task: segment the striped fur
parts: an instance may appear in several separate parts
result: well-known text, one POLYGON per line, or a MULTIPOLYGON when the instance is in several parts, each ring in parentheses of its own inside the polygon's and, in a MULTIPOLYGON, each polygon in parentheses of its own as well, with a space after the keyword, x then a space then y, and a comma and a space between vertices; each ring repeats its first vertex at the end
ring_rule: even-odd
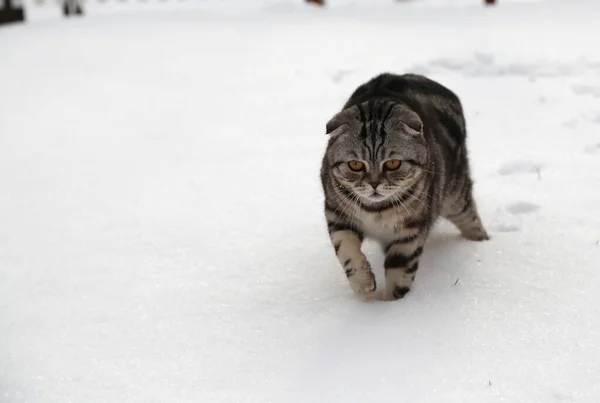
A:
POLYGON ((466 145, 466 125, 460 101, 452 91, 423 76, 382 74, 359 87, 352 95, 342 110, 327 123, 327 132, 330 137, 322 165, 321 176, 325 197, 325 213, 332 245, 354 292, 363 299, 371 299, 376 286, 370 265, 360 248, 365 235, 381 242, 386 257, 384 265, 386 276, 384 300, 400 299, 409 291, 419 266, 419 260, 430 229, 441 215, 456 225, 466 239, 479 241, 489 239, 479 216, 473 196, 466 145), (398 170, 386 170, 384 163, 389 160, 401 160, 398 170), (365 168, 358 173, 348 166, 348 161, 361 161, 365 168))

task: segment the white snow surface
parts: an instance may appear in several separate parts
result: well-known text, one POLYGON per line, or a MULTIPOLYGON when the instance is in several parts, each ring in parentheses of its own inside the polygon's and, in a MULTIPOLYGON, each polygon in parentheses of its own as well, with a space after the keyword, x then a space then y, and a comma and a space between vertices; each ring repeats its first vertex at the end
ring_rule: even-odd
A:
MULTIPOLYGON (((600 403, 600 54, 598 46, 600 6, 591 1, 503 2, 496 8, 484 8, 477 2, 456 7, 431 1, 420 4, 348 2, 325 10, 282 2, 236 12, 234 7, 143 12, 43 22, 0 27, 0 403, 191 402, 452 402, 600 403), (465 106, 477 202, 493 240, 478 244, 461 239, 453 227, 441 221, 427 243, 413 290, 402 301, 365 303, 354 297, 327 237, 319 175, 320 162, 326 143, 325 124, 357 86, 381 71, 424 73, 456 91, 465 106)), ((375 268, 379 286, 383 285, 382 257, 377 246, 368 242, 364 248, 375 268)))

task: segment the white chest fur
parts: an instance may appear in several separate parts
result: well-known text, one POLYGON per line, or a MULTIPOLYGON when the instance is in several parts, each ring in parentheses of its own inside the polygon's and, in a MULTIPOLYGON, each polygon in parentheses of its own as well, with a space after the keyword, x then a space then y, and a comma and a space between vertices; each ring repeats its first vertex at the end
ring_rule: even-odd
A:
POLYGON ((361 210, 356 212, 356 216, 359 220, 361 229, 366 236, 382 241, 388 241, 393 239, 397 236, 402 217, 395 208, 392 208, 379 213, 372 213, 361 210))

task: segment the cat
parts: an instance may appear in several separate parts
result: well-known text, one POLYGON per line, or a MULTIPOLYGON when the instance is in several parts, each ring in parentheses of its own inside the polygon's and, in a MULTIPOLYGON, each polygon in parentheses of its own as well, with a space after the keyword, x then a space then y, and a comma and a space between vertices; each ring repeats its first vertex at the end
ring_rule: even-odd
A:
POLYGON ((325 199, 325 215, 332 245, 355 294, 365 300, 372 299, 377 285, 370 265, 360 248, 365 235, 380 242, 385 254, 384 266, 386 283, 383 295, 384 300, 396 300, 404 297, 413 283, 425 242, 432 227, 440 216, 446 218, 459 229, 463 237, 475 241, 489 240, 489 236, 480 219, 474 198, 466 145, 466 124, 460 99, 451 90, 424 76, 413 74, 398 75, 384 72, 357 88, 342 109, 326 124, 326 132, 330 136, 322 162, 321 178, 325 199))

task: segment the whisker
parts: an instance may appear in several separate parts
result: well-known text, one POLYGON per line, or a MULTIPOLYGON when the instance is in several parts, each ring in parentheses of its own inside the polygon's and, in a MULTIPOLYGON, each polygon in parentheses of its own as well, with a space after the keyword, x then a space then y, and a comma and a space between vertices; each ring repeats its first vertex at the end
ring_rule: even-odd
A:
POLYGON ((402 193, 394 196, 394 200, 398 202, 400 206, 404 208, 408 214, 414 215, 413 214, 415 213, 407 207, 402 201, 400 197, 404 194, 402 193))
POLYGON ((415 195, 413 194, 414 195, 410 195, 410 197, 416 200, 425 206, 425 207, 430 208, 429 204, 428 204, 420 199, 415 195))
POLYGON ((354 214, 350 214, 350 211, 354 205, 354 203, 358 196, 354 193, 351 193, 350 197, 349 199, 347 195, 338 193, 342 202, 343 202, 343 206, 342 215, 345 215, 346 217, 350 216, 350 226, 353 226, 354 222, 354 214))

